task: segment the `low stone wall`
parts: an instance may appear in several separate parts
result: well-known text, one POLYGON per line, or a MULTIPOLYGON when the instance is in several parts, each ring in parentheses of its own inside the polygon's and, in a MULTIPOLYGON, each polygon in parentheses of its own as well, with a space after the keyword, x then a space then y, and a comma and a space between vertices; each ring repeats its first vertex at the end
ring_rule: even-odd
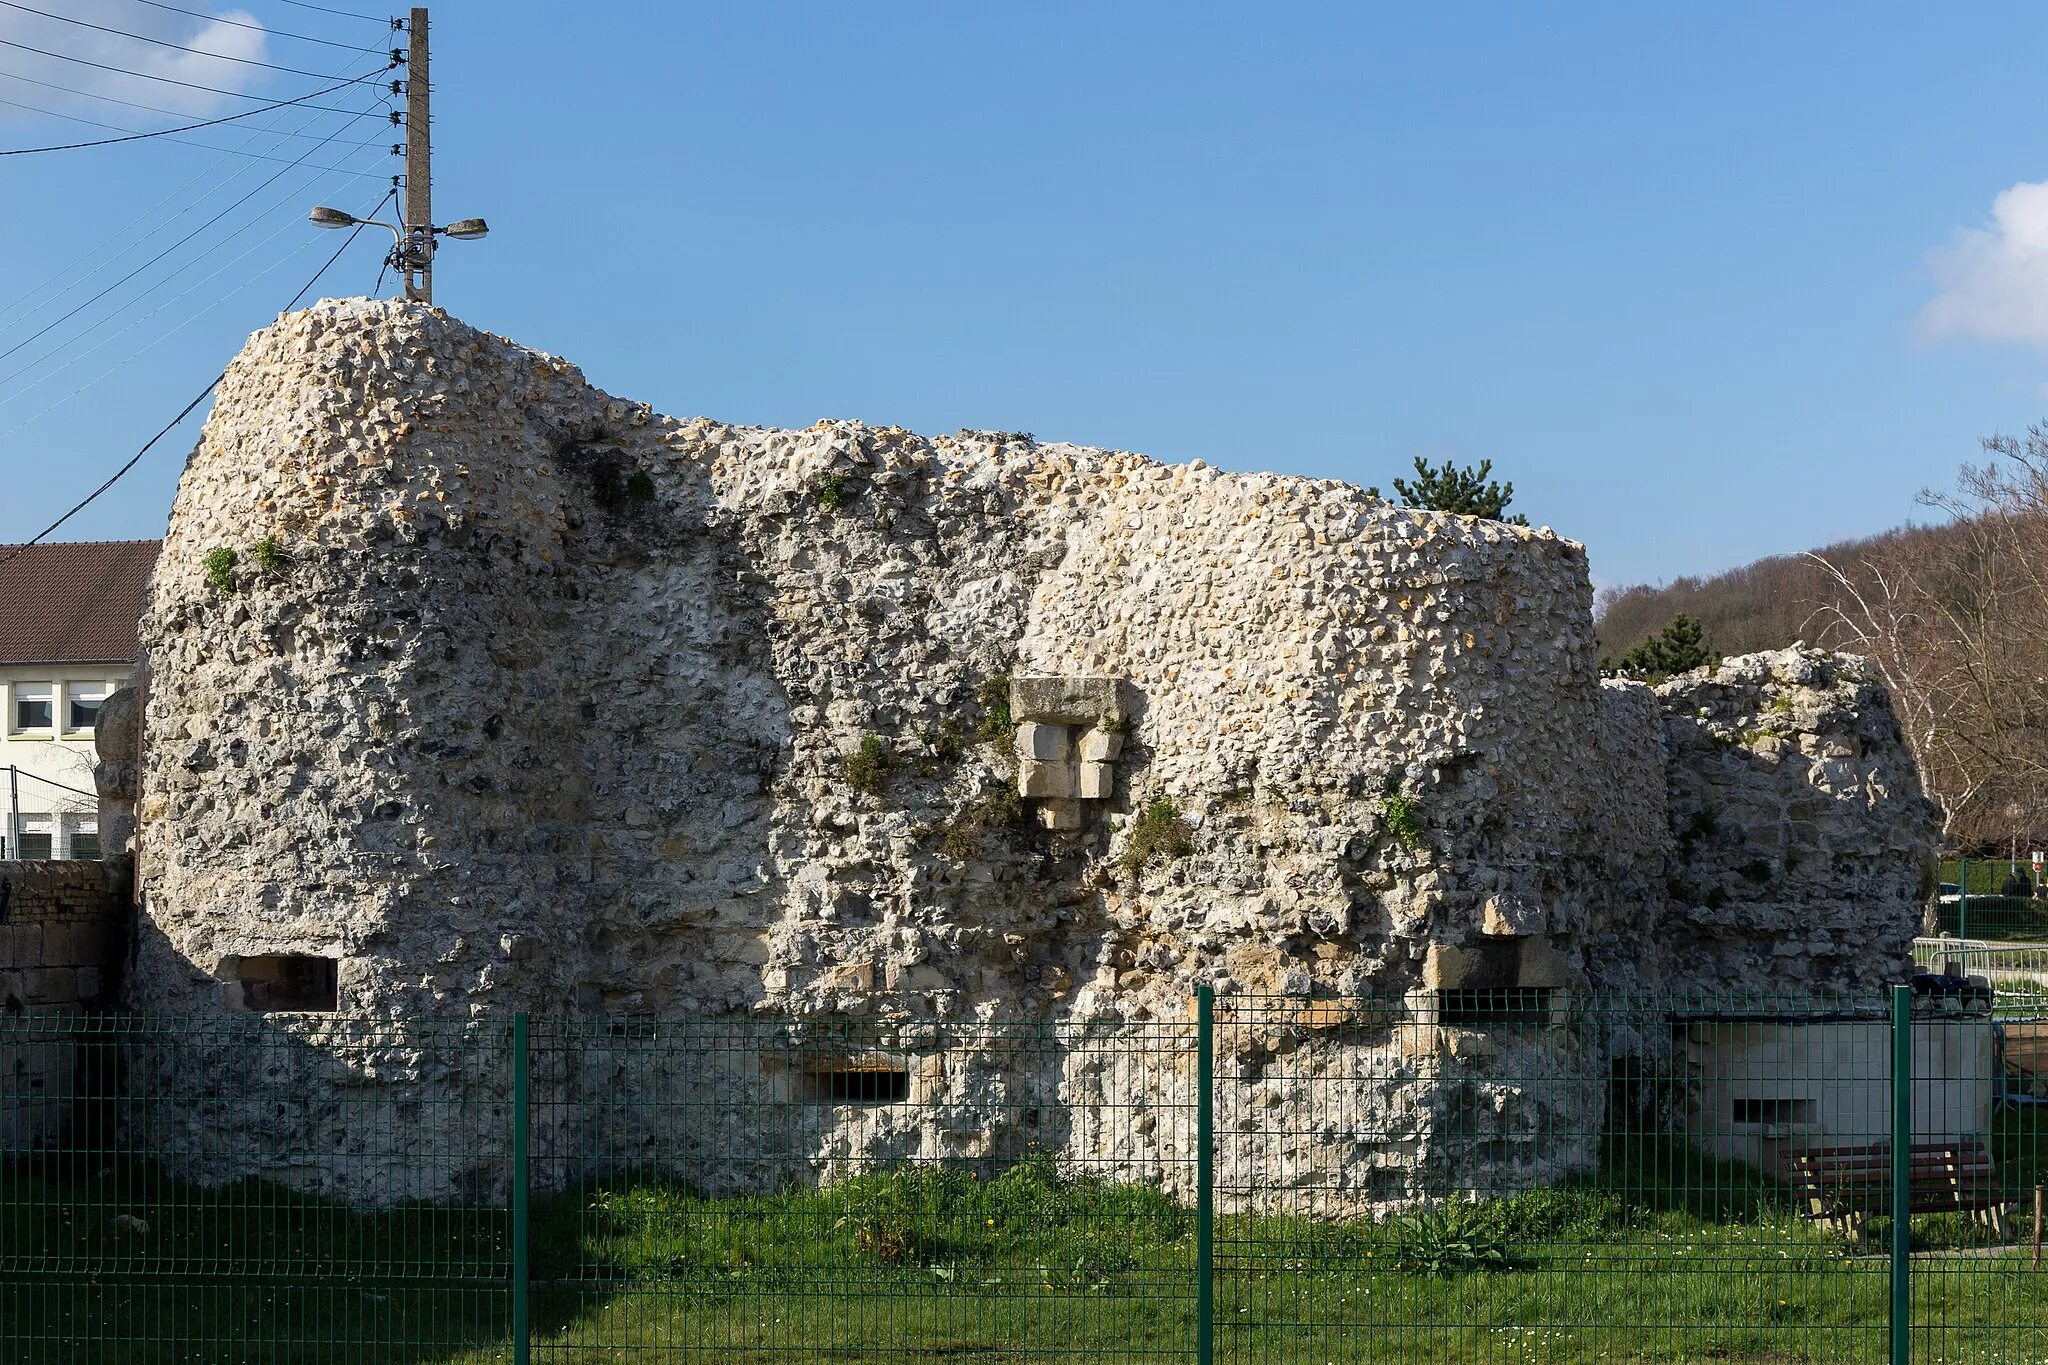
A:
POLYGON ((0 1078, 0 1152, 59 1145, 67 1139, 81 1090, 75 1022, 111 1000, 125 943, 130 887, 120 865, 78 860, 0 861, 0 1078))

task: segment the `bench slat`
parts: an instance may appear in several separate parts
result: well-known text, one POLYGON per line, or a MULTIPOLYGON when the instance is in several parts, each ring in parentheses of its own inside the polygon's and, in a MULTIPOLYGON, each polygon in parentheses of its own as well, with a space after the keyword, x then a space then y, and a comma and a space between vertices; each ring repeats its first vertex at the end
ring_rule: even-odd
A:
MULTIPOLYGON (((1889 1212, 1892 1206, 1892 1152, 1886 1144, 1866 1144, 1836 1147, 1807 1147, 1790 1150, 1786 1156, 1803 1194, 1816 1206, 1815 1217, 1889 1212)), ((1989 1148, 1980 1138, 1960 1141, 1914 1143, 1909 1149, 1908 1207, 1911 1213, 1974 1211, 2000 1208, 2003 1202, 1989 1148)))

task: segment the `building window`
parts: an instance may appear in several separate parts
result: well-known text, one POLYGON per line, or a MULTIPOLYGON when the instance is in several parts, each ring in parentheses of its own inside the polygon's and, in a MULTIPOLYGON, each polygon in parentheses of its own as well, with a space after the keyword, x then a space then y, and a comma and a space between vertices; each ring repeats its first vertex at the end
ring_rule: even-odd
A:
POLYGON ((70 859, 97 860, 102 858, 96 816, 88 815, 65 816, 63 821, 64 849, 62 856, 70 859))
POLYGON ((19 818, 16 832, 14 857, 21 859, 51 859, 54 855, 55 822, 50 816, 22 814, 19 818))
POLYGON ((338 1007, 338 963, 336 959, 309 955, 262 955, 231 958, 224 965, 223 975, 228 978, 228 1004, 234 1009, 251 1012, 290 1011, 334 1012, 338 1007))
POLYGON ((17 732, 48 731, 54 727, 54 690, 52 684, 16 684, 13 688, 13 702, 12 729, 17 732))
POLYGON ((100 707, 112 690, 108 684, 103 682, 67 683, 65 690, 66 700, 66 719, 65 728, 67 732, 91 731, 95 726, 100 707))

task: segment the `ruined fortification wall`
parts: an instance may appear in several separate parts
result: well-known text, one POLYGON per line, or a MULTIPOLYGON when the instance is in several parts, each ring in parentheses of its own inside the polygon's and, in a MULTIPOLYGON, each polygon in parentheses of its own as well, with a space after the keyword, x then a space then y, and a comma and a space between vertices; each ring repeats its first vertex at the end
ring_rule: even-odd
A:
POLYGON ((843 422, 788 433, 664 419, 589 388, 574 369, 415 307, 324 304, 258 335, 234 368, 181 488, 145 631, 153 675, 142 818, 147 882, 165 952, 149 957, 149 993, 189 1005, 224 955, 293 951, 339 954, 350 1007, 412 1014, 512 1007, 639 1013, 754 1008, 855 1010, 881 990, 930 1010, 1121 1011, 1183 1000, 1190 985, 1399 992, 1420 983, 1422 944, 1479 930, 1486 914, 1556 940, 1569 978, 1612 859, 1627 817, 1583 744, 1598 697, 1582 551, 1546 533, 1388 507, 1343 484, 1163 466, 1138 456, 970 434, 935 440, 843 422), (1112 790, 1069 832, 1014 827, 1007 808, 1017 763, 1006 742, 978 743, 992 681, 1032 673, 1118 678, 1131 715, 1112 790), (1164 796, 1194 825, 1194 854, 1124 868, 1131 815, 1164 796), (861 791, 844 766, 868 734, 887 746, 889 772, 861 791), (205 565, 223 547, 238 555, 217 586, 205 565))
MULTIPOLYGON (((150 679, 137 819, 146 905, 131 1000, 144 1010, 221 1010, 262 996, 237 974, 289 954, 333 960, 341 1010, 371 1016, 769 1017, 816 1021, 1038 1018, 1085 1030, 1095 1057, 1118 1030, 1183 1017, 1190 989, 1379 999, 1428 1022, 1447 992, 1716 982, 1745 969, 1689 910, 1666 936, 1673 887, 1743 863, 1741 849, 1684 835, 1700 802, 1728 809, 1731 841, 1760 780, 1687 742, 1678 694, 1598 681, 1583 550, 1548 532, 1392 507, 1338 482, 1239 474, 988 432, 935 438, 840 421, 792 432, 668 418, 591 388, 575 368, 408 303, 325 302, 255 335, 228 375, 181 486, 143 629, 150 679)), ((1527 1173, 1568 1167, 1597 1128, 1600 1060, 1564 1032, 1460 1050, 1453 1028, 1396 1044, 1316 1014, 1306 1064, 1357 1087, 1356 1113, 1411 1112, 1399 1150, 1340 1157, 1389 1169, 1429 1159, 1461 1085, 1486 1086, 1496 1131, 1460 1135, 1478 1161, 1527 1173), (1501 1052, 1570 1050, 1587 1084, 1533 1091, 1485 1076, 1501 1052), (1418 1102, 1414 1065, 1353 1065, 1390 1048, 1441 1054, 1418 1102)), ((1843 907, 1825 952, 1805 940, 1794 955, 1812 986, 1851 985, 1893 969, 1878 956, 1918 917, 1894 877, 1851 875, 1835 855, 1746 892, 1758 940, 1818 886, 1843 907)), ((1789 819, 1785 837, 1846 850, 1910 838, 1901 754, 1878 695, 1858 692, 1870 782, 1829 786, 1833 804, 1789 819)), ((1006 1150, 999 1104, 942 1067, 966 1155, 1006 1150)), ((1092 1092, 1086 1057, 1067 1050, 1005 1090, 1072 1106, 1092 1092)), ((1165 1158, 1134 1132, 1112 1154, 1138 1171, 1165 1158)), ((1269 1051, 1257 1029, 1237 1029, 1251 1079, 1269 1051)), ((613 1095, 674 1082, 608 1075, 613 1095)))
POLYGON ((1868 661, 1855 656, 1796 648, 1733 658, 1660 686, 1672 846, 1659 939, 1662 953, 1702 988, 1744 991, 1897 983, 1919 921, 1911 912, 1934 892, 1938 813, 1926 798, 1881 679, 1868 661))

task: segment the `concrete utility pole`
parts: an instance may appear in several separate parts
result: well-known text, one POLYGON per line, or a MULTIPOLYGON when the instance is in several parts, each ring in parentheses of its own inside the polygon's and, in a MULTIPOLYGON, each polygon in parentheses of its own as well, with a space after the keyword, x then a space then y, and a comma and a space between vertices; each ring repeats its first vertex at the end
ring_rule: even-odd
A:
POLYGON ((425 303, 432 303, 432 262, 436 245, 431 206, 431 143, 428 9, 420 5, 410 8, 408 31, 405 185, 403 213, 404 237, 402 248, 405 298, 425 303))
MULTIPOLYGON (((327 229, 347 229, 370 225, 392 231, 396 242, 385 264, 400 271, 406 300, 431 304, 433 264, 439 235, 458 240, 478 240, 488 235, 488 225, 483 218, 459 219, 439 228, 432 223, 431 166, 430 78, 428 48, 428 9, 412 7, 408 21, 410 49, 403 59, 410 68, 404 85, 407 96, 404 191, 396 223, 364 218, 326 205, 314 206, 308 218, 316 226, 327 229)), ((394 64, 402 58, 397 49, 391 51, 394 64)), ((396 94, 400 83, 393 80, 391 90, 396 94)), ((400 177, 393 176, 394 189, 400 177)))

